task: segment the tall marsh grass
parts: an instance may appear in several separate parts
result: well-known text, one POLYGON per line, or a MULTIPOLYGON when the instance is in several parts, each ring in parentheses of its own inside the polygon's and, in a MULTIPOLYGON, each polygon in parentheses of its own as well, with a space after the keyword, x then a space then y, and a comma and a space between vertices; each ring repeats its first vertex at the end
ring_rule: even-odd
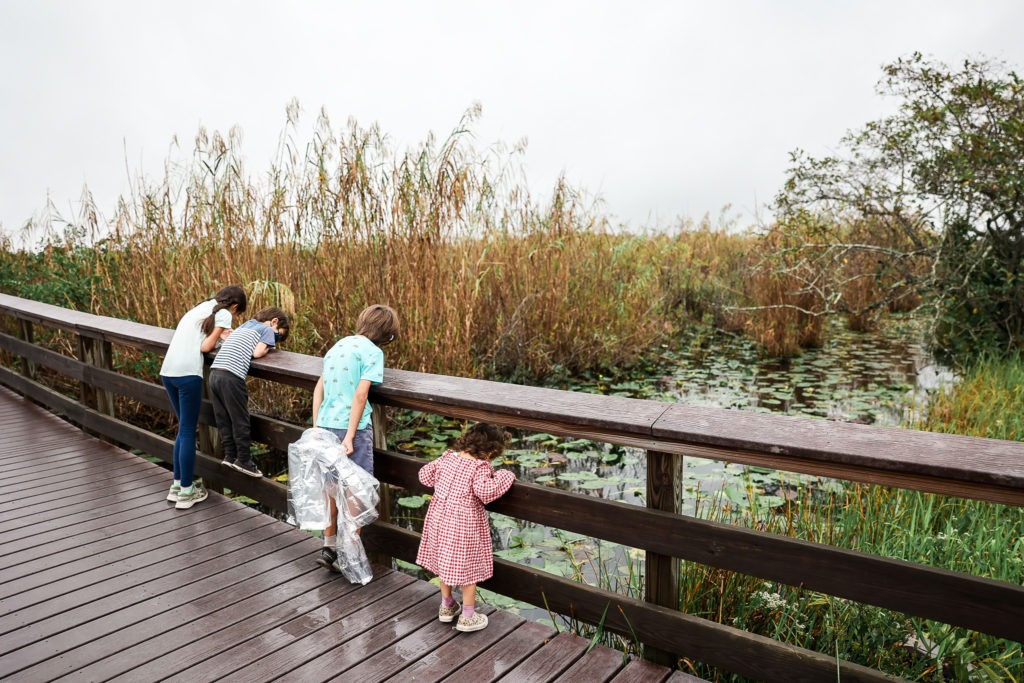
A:
POLYGON ((63 261, 73 260, 80 274, 71 297, 58 290, 44 291, 61 304, 172 328, 181 313, 226 283, 239 283, 251 290, 275 282, 290 293, 296 309, 289 349, 320 355, 338 338, 351 333, 359 311, 370 303, 386 303, 399 310, 403 332, 400 343, 388 349, 388 365, 422 371, 534 381, 555 374, 629 365, 691 319, 730 304, 741 280, 738 263, 754 238, 715 229, 706 222, 656 234, 633 234, 614 227, 592 202, 561 179, 542 200, 531 196, 518 169, 519 150, 496 147, 481 151, 473 147, 470 126, 479 112, 471 110, 456 131, 444 139, 430 137, 415 149, 397 151, 377 127, 364 128, 352 121, 338 131, 322 113, 307 144, 296 142, 299 109, 293 102, 277 156, 268 173, 251 178, 240 154, 240 132, 196 134, 191 164, 168 167, 162 180, 134 179, 108 230, 103 230, 94 207, 86 203, 80 218, 50 231, 45 250, 34 254, 5 251, 4 260, 21 259, 20 272, 30 272, 29 261, 53 273, 63 261))

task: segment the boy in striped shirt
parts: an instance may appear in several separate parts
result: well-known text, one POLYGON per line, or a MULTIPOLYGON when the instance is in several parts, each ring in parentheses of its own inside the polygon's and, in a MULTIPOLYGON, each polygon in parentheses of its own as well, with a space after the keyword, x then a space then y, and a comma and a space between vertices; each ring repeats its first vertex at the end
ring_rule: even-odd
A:
POLYGON ((264 356, 287 338, 289 331, 289 320, 284 311, 277 307, 268 307, 259 311, 254 318, 235 329, 220 346, 211 367, 208 386, 216 422, 221 438, 224 455, 223 464, 254 477, 263 476, 251 455, 251 430, 246 379, 252 359, 264 356))

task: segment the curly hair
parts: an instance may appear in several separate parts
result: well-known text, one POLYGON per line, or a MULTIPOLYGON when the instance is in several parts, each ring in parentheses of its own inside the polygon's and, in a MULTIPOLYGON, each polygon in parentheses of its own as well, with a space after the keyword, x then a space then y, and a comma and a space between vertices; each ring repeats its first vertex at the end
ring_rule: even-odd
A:
POLYGON ((477 423, 467 429, 453 444, 453 448, 466 453, 479 460, 490 460, 501 455, 511 439, 511 435, 498 426, 490 423, 477 423))

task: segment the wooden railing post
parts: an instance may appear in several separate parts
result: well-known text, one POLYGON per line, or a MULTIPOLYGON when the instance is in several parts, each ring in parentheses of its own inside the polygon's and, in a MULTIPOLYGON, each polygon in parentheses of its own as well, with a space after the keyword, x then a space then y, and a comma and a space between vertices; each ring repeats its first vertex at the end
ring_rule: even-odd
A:
MULTIPOLYGON (((215 424, 211 424, 205 425, 200 423, 197 430, 198 432, 199 448, 201 452, 220 458, 224 457, 223 456, 219 433, 215 424)), ((203 371, 203 383, 202 394, 205 401, 210 401, 209 384, 209 379, 210 369, 209 365, 205 365, 203 371)))
MULTIPOLYGON (((84 363, 103 370, 113 370, 111 342, 79 335, 79 359, 84 363)), ((114 416, 114 404, 113 393, 107 390, 100 389, 84 381, 81 384, 81 401, 87 406, 105 415, 114 416)))
MULTIPOLYGON (((384 407, 378 404, 372 404, 373 448, 377 450, 387 450, 387 417, 384 407)), ((381 480, 379 492, 381 497, 378 504, 378 521, 389 524, 391 520, 390 514, 392 503, 392 486, 381 480)), ((385 552, 371 552, 367 554, 371 562, 390 567, 392 563, 392 555, 385 552)))
MULTIPOLYGON (((661 452, 647 451, 647 508, 680 514, 682 507, 682 455, 661 452)), ((680 603, 680 559, 648 551, 645 556, 645 601, 677 611, 680 603)), ((674 668, 677 663, 677 654, 668 652, 648 646, 644 648, 644 657, 648 660, 674 668)))
MULTIPOLYGON (((21 340, 34 345, 34 335, 33 324, 29 321, 22 319, 18 319, 18 335, 21 340)), ((22 361, 21 374, 32 380, 36 380, 36 364, 26 357, 22 357, 22 361)))
MULTIPOLYGON (((83 364, 106 370, 113 370, 111 342, 81 334, 77 334, 78 358, 83 364)), ((105 415, 114 416, 114 400, 112 392, 95 387, 84 378, 80 383, 80 402, 84 405, 105 415)), ((103 440, 113 442, 109 438, 92 430, 86 429, 85 431, 103 440)))

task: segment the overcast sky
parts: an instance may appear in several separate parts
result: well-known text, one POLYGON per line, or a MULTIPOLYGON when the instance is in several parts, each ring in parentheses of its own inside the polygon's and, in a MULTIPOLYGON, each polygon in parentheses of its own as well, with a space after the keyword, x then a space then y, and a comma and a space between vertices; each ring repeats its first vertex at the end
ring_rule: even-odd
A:
POLYGON ((603 201, 604 212, 631 226, 673 226, 679 218, 716 217, 727 203, 740 224, 751 224, 782 183, 792 149, 825 154, 845 131, 891 110, 892 105, 873 93, 883 65, 916 50, 951 64, 980 55, 1004 60, 1019 72, 1024 70, 1024 3, 1019 0, 831 1, 812 0, 615 2, 602 0, 361 2, 275 1, 1 0, 0 5, 0 226, 11 233, 44 208, 48 195, 61 213, 76 216, 83 185, 88 185, 102 213, 109 217, 130 176, 160 178, 175 135, 187 154, 199 127, 225 132, 236 124, 242 129, 249 174, 265 172, 284 126, 286 105, 296 97, 309 124, 323 107, 337 129, 351 116, 364 126, 377 122, 398 150, 418 144, 432 131, 444 137, 475 102, 484 113, 473 129, 477 147, 529 140, 523 163, 534 196, 547 197, 558 174, 603 201))

